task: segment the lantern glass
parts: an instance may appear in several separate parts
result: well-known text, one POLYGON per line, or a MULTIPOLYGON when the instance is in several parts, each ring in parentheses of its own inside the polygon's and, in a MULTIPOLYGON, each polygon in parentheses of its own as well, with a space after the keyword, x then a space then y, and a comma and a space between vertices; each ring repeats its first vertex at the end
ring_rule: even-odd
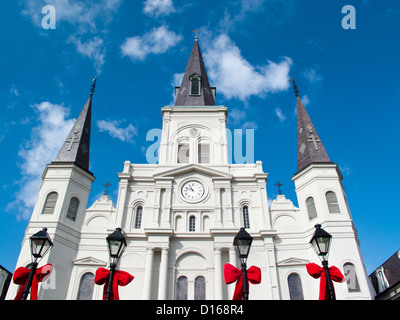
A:
POLYGON ((122 232, 122 229, 118 228, 114 232, 107 237, 107 241, 109 250, 110 257, 113 259, 119 259, 121 256, 127 245, 125 237, 122 232))
POLYGON ((324 257, 329 253, 330 245, 332 236, 321 228, 321 225, 318 224, 315 226, 316 230, 313 237, 310 242, 313 247, 313 248, 318 255, 324 257))
POLYGON ((44 257, 51 248, 53 244, 47 232, 47 228, 43 228, 43 229, 32 236, 30 237, 31 253, 34 258, 39 259, 44 257))
POLYGON ((250 250, 253 239, 245 230, 245 228, 241 228, 239 232, 235 237, 233 243, 235 247, 240 259, 243 263, 247 260, 250 250))

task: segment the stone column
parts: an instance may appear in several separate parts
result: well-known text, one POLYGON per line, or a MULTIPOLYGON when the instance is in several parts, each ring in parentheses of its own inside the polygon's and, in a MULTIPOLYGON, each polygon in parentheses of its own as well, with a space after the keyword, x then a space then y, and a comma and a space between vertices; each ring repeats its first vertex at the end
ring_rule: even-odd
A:
POLYGON ((221 248, 215 248, 214 251, 214 267, 215 265, 214 272, 214 299, 217 300, 221 300, 223 299, 222 288, 222 265, 221 248))
POLYGON ((147 250, 146 261, 146 265, 144 279, 143 296, 143 300, 150 300, 151 298, 151 288, 152 270, 153 264, 154 248, 153 248, 148 247, 147 250))
POLYGON ((169 249, 167 248, 162 248, 161 257, 160 268, 159 283, 158 296, 158 300, 166 300, 167 298, 167 291, 168 271, 168 253, 169 249))

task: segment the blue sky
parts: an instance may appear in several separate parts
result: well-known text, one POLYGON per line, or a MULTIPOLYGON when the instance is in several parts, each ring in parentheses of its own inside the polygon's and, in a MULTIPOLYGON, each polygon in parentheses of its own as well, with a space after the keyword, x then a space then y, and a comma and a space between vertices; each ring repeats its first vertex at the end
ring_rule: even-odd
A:
POLYGON ((229 129, 255 129, 254 158, 263 162, 264 171, 269 173, 267 188, 269 200, 277 195, 276 180, 283 183, 282 192, 297 205, 292 176, 297 171, 295 98, 286 78, 295 77, 302 98, 332 161, 338 164, 344 176, 343 182, 367 269, 370 273, 399 249, 399 214, 396 203, 397 191, 400 127, 398 123, 400 95, 399 79, 400 33, 400 6, 398 1, 346 0, 239 0, 233 1, 133 0, 104 0, 94 1, 72 0, 5 0, 0 3, 0 34, 2 46, 0 53, 0 149, 2 162, 0 168, 0 264, 13 272, 24 234, 40 186, 41 176, 46 165, 54 159, 88 97, 93 77, 99 75, 93 105, 91 157, 90 168, 96 177, 89 199, 88 207, 104 192, 103 184, 110 180, 109 192, 115 204, 117 199, 118 173, 122 171, 125 159, 135 163, 146 163, 146 150, 154 142, 145 140, 149 130, 161 128, 161 108, 173 102, 173 90, 185 69, 193 44, 195 27, 201 29, 199 40, 211 84, 217 87, 217 104, 228 106, 230 113, 228 124, 229 129), (56 29, 42 29, 42 7, 47 4, 56 8, 56 29), (356 29, 342 29, 342 7, 352 4, 356 10, 356 29))

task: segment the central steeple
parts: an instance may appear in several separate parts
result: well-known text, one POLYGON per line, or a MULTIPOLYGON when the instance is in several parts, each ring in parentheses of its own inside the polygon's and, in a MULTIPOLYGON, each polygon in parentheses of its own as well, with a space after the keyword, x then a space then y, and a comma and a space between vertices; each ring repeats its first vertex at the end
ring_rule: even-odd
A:
POLYGON ((182 81, 181 86, 175 88, 175 106, 215 106, 215 96, 216 88, 210 86, 204 63, 198 41, 197 34, 195 40, 193 47, 182 81))

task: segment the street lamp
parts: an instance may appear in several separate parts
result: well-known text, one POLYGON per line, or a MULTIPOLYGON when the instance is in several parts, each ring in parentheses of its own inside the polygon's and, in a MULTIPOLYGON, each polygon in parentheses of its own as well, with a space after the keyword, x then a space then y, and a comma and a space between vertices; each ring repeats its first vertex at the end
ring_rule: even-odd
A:
POLYGON ((247 267, 246 263, 250 250, 253 239, 245 230, 245 228, 241 228, 237 235, 235 236, 233 244, 235 247, 238 255, 240 259, 241 263, 243 282, 243 300, 248 300, 249 291, 247 277, 247 267))
POLYGON ((115 269, 119 260, 127 246, 126 240, 121 228, 117 228, 115 231, 106 238, 108 246, 109 253, 110 259, 110 271, 108 285, 106 293, 106 300, 109 300, 112 290, 112 285, 115 269))
POLYGON ((330 277, 327 257, 329 252, 331 240, 332 236, 329 233, 322 229, 320 224, 315 225, 316 230, 310 242, 310 243, 317 254, 320 258, 322 262, 323 267, 325 271, 326 279, 330 297, 331 300, 336 300, 334 291, 330 277))
POLYGON ((22 294, 21 300, 26 300, 28 296, 32 284, 33 278, 37 269, 38 263, 50 250, 53 245, 53 243, 50 237, 47 232, 47 228, 43 228, 42 230, 36 233, 30 237, 30 243, 32 259, 32 262, 30 266, 30 273, 24 290, 22 294))

